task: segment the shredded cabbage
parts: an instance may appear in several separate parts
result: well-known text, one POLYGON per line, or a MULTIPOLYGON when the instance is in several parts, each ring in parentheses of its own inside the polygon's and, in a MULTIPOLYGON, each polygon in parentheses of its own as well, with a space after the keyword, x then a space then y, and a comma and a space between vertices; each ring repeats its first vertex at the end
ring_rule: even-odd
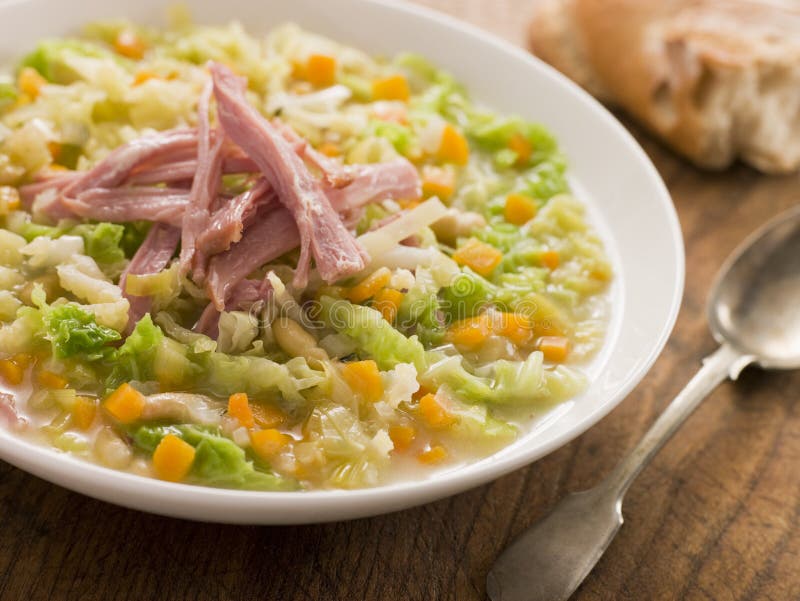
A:
POLYGON ((53 355, 57 358, 63 358, 79 355, 85 360, 92 361, 107 357, 113 350, 107 344, 120 339, 120 334, 114 330, 97 324, 94 315, 73 304, 65 304, 57 306, 42 308, 46 335, 53 347, 53 355))
POLYGON ((65 258, 84 253, 84 242, 82 238, 78 236, 64 236, 54 239, 42 236, 37 238, 19 250, 23 255, 27 257, 28 265, 35 269, 56 266, 64 262, 65 258))
POLYGON ((389 462, 389 452, 393 447, 385 432, 380 430, 372 435, 365 431, 364 426, 353 411, 343 406, 328 405, 316 407, 309 418, 306 427, 310 443, 305 443, 322 452, 327 460, 324 468, 328 484, 343 488, 354 488, 368 486, 374 486, 380 482, 382 470, 389 462))
POLYGON ((338 332, 346 335, 355 342, 359 350, 375 360, 381 369, 391 369, 401 363, 411 363, 419 372, 425 368, 425 349, 415 336, 408 338, 386 321, 378 311, 369 307, 353 304, 347 301, 324 296, 320 299, 322 311, 321 318, 331 327, 338 332))
POLYGON ((86 254, 94 259, 100 267, 105 275, 111 278, 116 278, 121 274, 127 263, 125 254, 121 246, 122 239, 125 232, 125 226, 119 224, 105 223, 81 224, 71 228, 70 235, 82 237, 86 254))

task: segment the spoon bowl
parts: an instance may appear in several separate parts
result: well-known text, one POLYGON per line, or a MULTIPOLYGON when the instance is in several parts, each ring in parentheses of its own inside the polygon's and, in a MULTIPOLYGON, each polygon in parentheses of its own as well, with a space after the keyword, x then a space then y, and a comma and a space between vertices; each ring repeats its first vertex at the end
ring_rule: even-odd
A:
POLYGON ((792 369, 800 367, 800 206, 769 222, 751 236, 735 251, 722 268, 709 298, 708 309, 709 324, 716 340, 721 343, 726 342, 744 355, 751 355, 761 367, 775 369, 792 369))

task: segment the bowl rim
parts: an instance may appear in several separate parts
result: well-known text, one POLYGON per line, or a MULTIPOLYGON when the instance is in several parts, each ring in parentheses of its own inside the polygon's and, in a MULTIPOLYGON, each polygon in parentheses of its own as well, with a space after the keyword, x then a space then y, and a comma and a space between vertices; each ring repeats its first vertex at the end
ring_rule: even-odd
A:
MULTIPOLYGON (((508 56, 525 63, 528 69, 536 70, 582 99, 596 116, 613 129, 638 161, 636 169, 643 169, 658 191, 658 200, 665 210, 673 256, 676 262, 668 315, 648 352, 601 405, 585 414, 566 431, 541 446, 526 448, 502 458, 489 457, 428 479, 403 481, 366 489, 283 492, 231 490, 166 482, 104 467, 20 438, 5 429, 0 429, 0 458, 30 473, 74 491, 99 499, 128 507, 161 515, 222 523, 283 524, 317 523, 372 516, 422 504, 474 488, 535 462, 582 434, 613 410, 645 376, 662 351, 674 327, 682 301, 685 276, 684 243, 676 210, 666 186, 652 162, 630 132, 596 99, 552 67, 516 45, 488 31, 426 6, 393 0, 356 0, 361 3, 378 6, 389 13, 402 13, 438 24, 463 36, 475 38, 508 56), (242 510, 240 514, 215 515, 223 500, 226 508, 242 510)), ((0 10, 29 3, 37 0, 0 0, 0 10)))

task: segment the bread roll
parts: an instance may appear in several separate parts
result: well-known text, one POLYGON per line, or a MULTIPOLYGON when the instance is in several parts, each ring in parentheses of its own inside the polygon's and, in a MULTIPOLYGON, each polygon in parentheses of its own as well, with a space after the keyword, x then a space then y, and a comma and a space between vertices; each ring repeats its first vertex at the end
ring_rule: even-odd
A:
POLYGON ((529 35, 534 52, 604 101, 624 108, 678 151, 702 167, 722 169, 738 158, 767 173, 786 173, 800 168, 800 3, 790 0, 539 0, 529 35))

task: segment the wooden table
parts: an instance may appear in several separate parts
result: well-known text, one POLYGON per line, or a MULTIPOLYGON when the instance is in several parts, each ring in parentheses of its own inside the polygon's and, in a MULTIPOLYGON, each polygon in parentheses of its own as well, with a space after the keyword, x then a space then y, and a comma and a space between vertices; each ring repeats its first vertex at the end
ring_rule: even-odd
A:
MULTIPOLYGON (((416 509, 367 520, 307 527, 236 527, 200 524, 147 515, 98 502, 47 483, 0 463, 0 600, 154 600, 289 599, 352 600, 483 600, 485 572, 507 543, 566 493, 593 485, 637 439, 697 368, 699 359, 715 347, 704 320, 704 303, 711 278, 723 259, 752 228, 798 201, 798 177, 765 177, 741 166, 719 175, 699 172, 633 128, 670 187, 680 214, 687 250, 687 289, 682 311, 669 345, 649 375, 619 408, 583 436, 530 467, 462 495, 416 509)), ((800 599, 800 406, 800 374, 750 371, 735 384, 723 384, 634 484, 626 498, 624 528, 575 598, 581 600, 625 600, 696 599, 754 601, 800 599)), ((425 0, 429 4, 479 24, 522 45, 529 4, 524 0, 425 0)))

